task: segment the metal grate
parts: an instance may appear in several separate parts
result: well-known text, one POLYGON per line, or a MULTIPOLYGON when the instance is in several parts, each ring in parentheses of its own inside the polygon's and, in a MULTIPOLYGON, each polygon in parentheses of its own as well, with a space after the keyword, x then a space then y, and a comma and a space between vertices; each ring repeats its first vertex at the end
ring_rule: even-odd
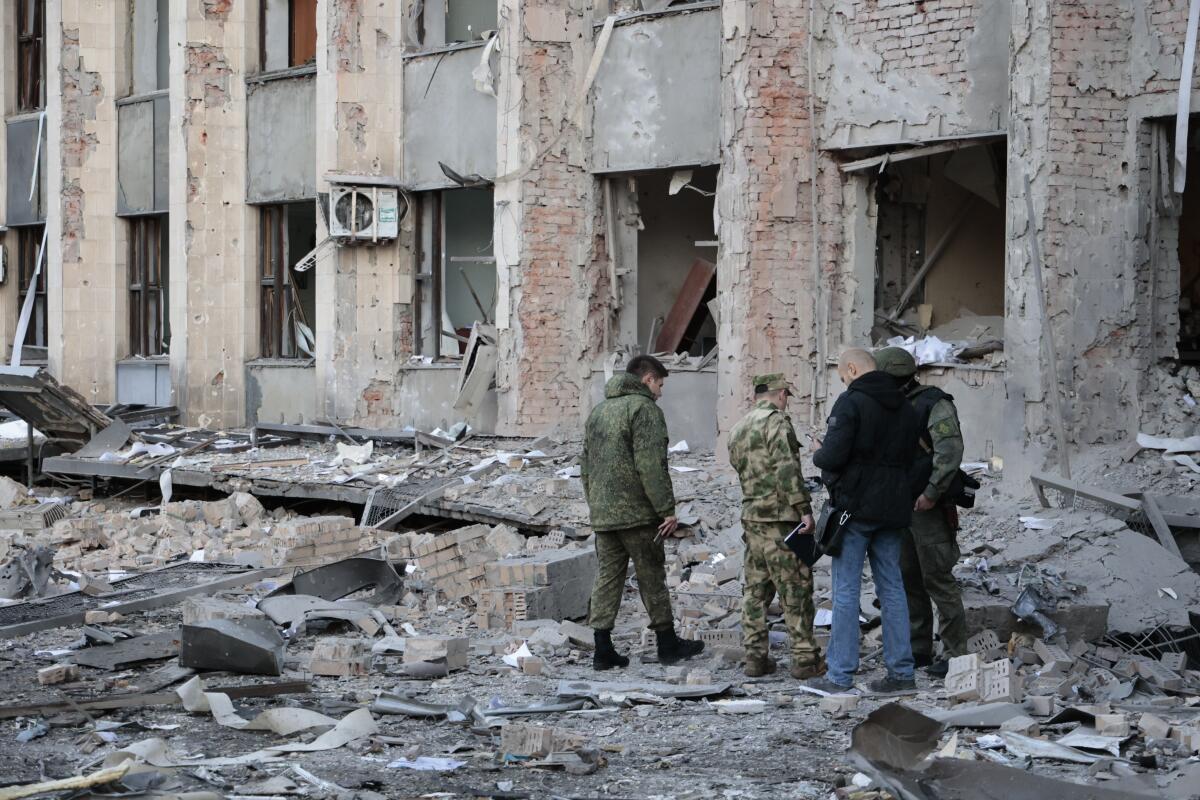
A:
POLYGON ((1051 507, 1080 511, 1101 513, 1124 522, 1131 530, 1152 538, 1157 538, 1152 525, 1141 510, 1133 511, 1116 504, 1093 498, 1085 497, 1076 492, 1045 485, 1043 491, 1051 507))

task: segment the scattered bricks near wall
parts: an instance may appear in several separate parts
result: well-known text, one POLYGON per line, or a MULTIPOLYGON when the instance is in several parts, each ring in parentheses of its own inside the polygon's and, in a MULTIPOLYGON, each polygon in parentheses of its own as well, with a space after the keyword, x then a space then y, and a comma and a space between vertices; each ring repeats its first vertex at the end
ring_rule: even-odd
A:
POLYGON ((555 728, 509 722, 501 728, 500 753, 507 755, 526 757, 544 757, 553 753, 578 751, 584 744, 584 738, 568 731, 555 728))
POLYGON ((549 587, 510 587, 506 588, 487 588, 478 597, 479 607, 477 618, 486 618, 487 626, 479 625, 481 629, 493 630, 502 628, 511 629, 514 623, 525 620, 550 619, 557 615, 557 605, 555 596, 549 587))
POLYGON ((1043 666, 1043 672, 1065 672, 1075 662, 1064 649, 1056 645, 1048 644, 1038 638, 1034 643, 1034 649, 1043 666))
POLYGON ((1097 714, 1095 717, 1095 727, 1097 734, 1104 736, 1123 737, 1127 737, 1130 732, 1129 722, 1123 714, 1097 714))
POLYGON ((701 629, 696 631, 694 639, 704 642, 705 646, 710 648, 727 647, 740 647, 742 643, 742 631, 734 629, 701 629))
POLYGON ((1045 695, 1039 696, 1031 696, 1027 698, 1026 704, 1031 714, 1035 716, 1049 716, 1054 713, 1055 707, 1055 701, 1053 696, 1045 695))
POLYGON ((996 633, 990 629, 984 629, 975 634, 968 639, 967 646, 968 653, 985 653, 1001 647, 1001 643, 996 633))
POLYGON ((219 619, 238 620, 254 617, 264 617, 263 613, 257 609, 243 604, 229 601, 214 597, 201 596, 186 598, 182 604, 182 625, 195 625, 219 619))
POLYGON ((72 682, 79 679, 79 667, 73 664, 57 664, 42 668, 37 671, 37 679, 39 684, 44 686, 72 682))
POLYGON ((1186 752, 1193 753, 1200 749, 1200 731, 1188 726, 1173 726, 1170 731, 1169 738, 1179 743, 1186 752))
POLYGON ((1128 656, 1123 656, 1112 666, 1111 670, 1114 674, 1122 678, 1129 679, 1137 676, 1138 672, 1135 660, 1128 656))
POLYGON ((1096 659, 1106 662, 1110 665, 1115 664, 1127 656, 1122 650, 1109 646, 1098 646, 1093 654, 1096 659))
POLYGON ((857 709, 859 696, 850 694, 838 694, 820 697, 819 706, 822 711, 836 717, 842 717, 857 709))
POLYGON ((85 612, 84 619, 84 623, 90 625, 115 623, 124 618, 122 614, 115 612, 108 612, 93 609, 85 612))
POLYGON ((403 661, 407 664, 428 663, 444 663, 448 672, 465 668, 468 662, 469 642, 466 638, 442 636, 425 636, 423 637, 409 637, 406 641, 403 661))
POLYGON ((1176 673, 1183 673, 1187 668, 1187 655, 1183 652, 1175 652, 1171 653, 1164 653, 1160 658, 1159 662, 1164 668, 1176 673))
POLYGON ((985 702, 1003 701, 1008 702, 1019 702, 1022 698, 1022 688, 1017 674, 1010 660, 1002 659, 984 665, 982 669, 980 699, 985 702))
POLYGON ((309 671, 314 675, 337 677, 361 676, 369 673, 371 657, 368 641, 364 639, 335 637, 320 638, 314 647, 309 665, 309 671))
POLYGON ((1136 662, 1138 674, 1145 680, 1158 688, 1170 691, 1177 691, 1183 688, 1183 681, 1180 675, 1156 662, 1147 660, 1136 662))
POLYGON ((559 530, 554 530, 546 535, 532 538, 527 540, 526 549, 529 552, 540 552, 559 549, 563 547, 565 543, 565 535, 563 531, 559 530))
POLYGON ((957 701, 979 700, 982 690, 981 661, 978 654, 972 653, 951 658, 948 665, 948 671, 945 680, 945 687, 951 698, 957 701))
POLYGON ((1149 713, 1143 713, 1139 718, 1137 725, 1139 731, 1148 739, 1165 739, 1169 737, 1171 727, 1169 723, 1156 715, 1149 713))
MULTIPOLYGON (((536 598, 539 604, 538 613, 531 614, 527 604, 531 598, 526 597, 525 616, 515 616, 524 619, 542 617, 558 620, 584 617, 588 612, 591 591, 597 572, 597 564, 594 550, 569 550, 562 549, 535 553, 517 558, 500 559, 488 565, 485 574, 485 581, 491 591, 517 592, 519 588, 545 590, 545 594, 536 598)), ((520 611, 514 605, 514 615, 520 611)))

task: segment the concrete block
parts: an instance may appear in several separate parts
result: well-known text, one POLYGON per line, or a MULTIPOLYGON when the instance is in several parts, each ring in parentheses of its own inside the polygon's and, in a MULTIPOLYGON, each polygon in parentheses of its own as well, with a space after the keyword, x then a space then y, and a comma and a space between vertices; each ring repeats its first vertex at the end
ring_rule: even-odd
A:
POLYGON ((442 636, 426 636, 422 637, 411 637, 406 640, 404 658, 404 663, 436 662, 444 662, 449 671, 466 668, 468 660, 469 642, 467 638, 442 636))
POLYGON ((1054 713, 1055 707, 1054 697, 1047 695, 1040 695, 1036 696, 1031 696, 1026 698, 1026 705, 1032 715, 1039 716, 1048 716, 1054 713))
POLYGON ((181 627, 179 662, 180 666, 198 669, 227 670, 237 673, 279 675, 282 671, 284 642, 274 624, 265 618, 248 617, 240 620, 218 619, 181 627))
POLYGON ((968 653, 985 653, 1001 646, 1001 643, 995 631, 988 629, 984 629, 975 634, 968 639, 967 646, 968 653))
POLYGON ((261 618, 265 615, 256 608, 214 597, 191 597, 184 600, 182 607, 182 624, 187 625, 194 625, 219 619, 238 620, 249 618, 261 618))
POLYGON ((1000 725, 1000 730, 1024 734, 1024 735, 1037 736, 1040 730, 1039 724, 1029 716, 1021 715, 1007 720, 1000 725))
POLYGON ((1146 660, 1135 662, 1138 673, 1143 679, 1159 688, 1172 691, 1177 691, 1183 688, 1183 681, 1180 675, 1165 667, 1158 662, 1146 660))
POLYGON ((950 658, 945 684, 946 690, 953 699, 960 701, 976 700, 980 698, 982 689, 981 668, 980 657, 976 654, 972 653, 966 655, 950 658))
POLYGON ((1187 668, 1187 654, 1183 652, 1175 652, 1171 653, 1164 653, 1160 658, 1159 663, 1166 669, 1176 673, 1183 673, 1187 668))
POLYGON ((1095 728, 1098 734, 1105 736, 1124 737, 1129 735, 1130 731, 1130 726, 1124 714, 1097 714, 1095 717, 1095 728))
POLYGON ((543 757, 555 752, 572 752, 582 747, 585 740, 576 734, 556 728, 509 722, 501 728, 500 753, 508 755, 534 757, 543 757))
POLYGON ((1147 739, 1165 739, 1169 737, 1171 727, 1169 723, 1158 716, 1148 713, 1143 713, 1139 718, 1137 724, 1138 729, 1147 739))
POLYGON ((79 669, 77 665, 71 664, 58 664, 42 668, 37 671, 37 680, 40 685, 54 685, 79 680, 79 669))
POLYGON ((368 641, 360 638, 338 637, 320 638, 314 646, 309 664, 309 671, 315 675, 340 677, 365 675, 370 672, 371 654, 368 641))
POLYGON ((856 710, 858 706, 859 696, 851 694, 840 694, 821 697, 819 704, 821 711, 836 716, 841 716, 856 710))
POLYGON ((1009 702, 1020 702, 1022 698, 1022 688, 1017 674, 1011 663, 1007 658, 984 665, 982 669, 980 699, 986 702, 1004 701, 1009 702))
POLYGON ((521 670, 524 674, 534 676, 542 674, 544 667, 544 662, 541 658, 535 657, 526 657, 519 660, 519 665, 521 670))
POLYGON ((559 625, 559 630, 566 635, 571 643, 579 647, 590 649, 594 648, 594 634, 593 629, 570 620, 563 620, 559 625))
POLYGON ((1056 645, 1048 644, 1037 638, 1034 642, 1034 649, 1043 665, 1043 672, 1058 672, 1068 670, 1075 660, 1062 648, 1056 645))

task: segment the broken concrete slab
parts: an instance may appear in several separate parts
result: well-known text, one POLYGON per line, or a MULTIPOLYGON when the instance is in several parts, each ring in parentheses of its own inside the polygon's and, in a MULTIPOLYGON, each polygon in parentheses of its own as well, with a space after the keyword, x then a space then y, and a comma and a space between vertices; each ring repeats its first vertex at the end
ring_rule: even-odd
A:
POLYGON ((182 627, 179 660, 180 666, 205 670, 225 670, 237 673, 271 675, 282 674, 284 641, 270 620, 251 618, 237 621, 221 619, 182 627))
POLYGON ((312 595, 332 602, 371 587, 376 589, 367 601, 375 605, 395 603, 403 592, 403 578, 390 562, 375 558, 353 557, 296 574, 290 583, 271 593, 269 597, 284 595, 312 595))
POLYGON ((574 699, 582 698, 590 699, 598 703, 603 699, 611 700, 624 695, 652 695, 663 698, 696 699, 718 696, 728 692, 732 685, 728 683, 720 683, 705 685, 678 685, 656 682, 615 682, 562 680, 557 684, 556 695, 561 698, 574 699))
POLYGON ((175 630, 127 639, 105 646, 85 648, 72 654, 72 658, 76 664, 113 671, 123 669, 131 665, 147 661, 160 660, 173 657, 180 652, 180 638, 175 630))

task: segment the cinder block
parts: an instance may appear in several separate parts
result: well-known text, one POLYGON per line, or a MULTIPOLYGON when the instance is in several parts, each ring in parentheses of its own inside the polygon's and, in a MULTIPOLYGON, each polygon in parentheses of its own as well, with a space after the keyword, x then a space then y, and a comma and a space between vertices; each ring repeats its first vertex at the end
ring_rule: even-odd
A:
POLYGON ((543 757, 555 752, 573 752, 583 746, 585 740, 581 736, 556 728, 509 722, 501 728, 500 753, 507 755, 534 757, 543 757))
POLYGON ((58 664, 42 668, 37 671, 37 680, 40 685, 54 685, 78 680, 79 676, 79 669, 77 665, 71 664, 58 664))
POLYGON ((1124 714, 1097 714, 1095 717, 1095 728, 1098 734, 1105 736, 1124 737, 1129 735, 1130 729, 1128 721, 1124 714))
POLYGON ((1162 689, 1173 691, 1177 691, 1183 688, 1183 681, 1180 675, 1168 669, 1159 663, 1147 660, 1143 661, 1138 660, 1135 664, 1138 674, 1150 683, 1162 689))
POLYGON ((1171 653, 1164 653, 1160 658, 1160 664, 1166 669, 1176 673, 1183 673, 1187 668, 1187 655, 1183 652, 1175 652, 1171 653))
POLYGON ((980 698, 982 690, 982 682, 980 657, 974 653, 950 658, 945 684, 946 690, 953 699, 960 701, 976 700, 980 698))
POLYGON ((967 650, 971 653, 985 653, 1001 646, 1001 643, 996 633, 990 629, 984 629, 969 638, 967 644, 967 650))
POLYGON ((1074 661, 1067 652, 1058 646, 1046 643, 1040 639, 1034 641, 1034 649, 1042 663, 1044 672, 1056 672, 1068 670, 1074 661))
POLYGON ((314 646, 309 666, 310 672, 315 675, 342 677, 340 676, 365 675, 369 673, 371 656, 367 641, 363 639, 330 637, 319 639, 314 646))
POLYGON ((405 642, 404 663, 437 662, 445 662, 447 669, 451 671, 465 668, 468 660, 469 642, 466 638, 441 636, 427 636, 423 637, 410 637, 405 642))
POLYGON ((840 694, 821 697, 819 704, 820 709, 824 712, 836 716, 844 715, 857 709, 859 699, 858 695, 848 694, 840 694))
POLYGON ((1054 697, 1047 695, 1040 695, 1036 696, 1031 696, 1026 699, 1027 706, 1030 710, 1030 713, 1036 716, 1048 716, 1054 713, 1055 705, 1054 697))
POLYGON ((983 665, 981 678, 982 686, 979 698, 985 702, 1005 701, 1010 702, 1019 702, 1022 698, 1022 689, 1017 675, 1011 662, 1007 659, 1003 659, 983 665))
POLYGON ((1171 727, 1169 723, 1157 716, 1149 713, 1143 713, 1140 717, 1137 724, 1139 730, 1146 738, 1165 739, 1169 737, 1171 727))

